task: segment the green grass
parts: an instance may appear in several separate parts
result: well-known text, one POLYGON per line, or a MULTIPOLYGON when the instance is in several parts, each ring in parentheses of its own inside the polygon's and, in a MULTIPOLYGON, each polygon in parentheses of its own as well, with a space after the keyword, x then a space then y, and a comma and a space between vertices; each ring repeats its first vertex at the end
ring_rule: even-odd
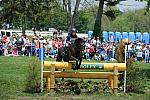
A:
MULTIPOLYGON (((99 100, 150 100, 150 64, 146 64, 140 63, 139 64, 143 70, 147 74, 148 80, 146 84, 145 93, 141 94, 131 93, 127 93, 125 94, 121 92, 116 94, 85 94, 83 93, 79 95, 71 95, 60 93, 54 93, 56 92, 48 93, 28 93, 24 92, 25 84, 25 80, 29 63, 30 62, 32 57, 0 57, 0 100, 15 99, 37 99, 48 99, 59 100, 57 99, 64 100, 71 100, 69 99, 76 100, 74 99, 83 100, 92 100, 90 99, 99 100)), ((48 60, 56 60, 54 59, 45 59, 48 60)), ((93 60, 92 62, 94 62, 93 60)))

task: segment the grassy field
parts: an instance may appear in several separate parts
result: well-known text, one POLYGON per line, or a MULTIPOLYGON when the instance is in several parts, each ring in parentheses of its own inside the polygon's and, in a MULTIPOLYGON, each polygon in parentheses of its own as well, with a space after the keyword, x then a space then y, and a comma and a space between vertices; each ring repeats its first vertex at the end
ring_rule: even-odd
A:
MULTIPOLYGON (((79 95, 69 95, 61 93, 54 93, 56 92, 48 93, 27 93, 24 91, 25 85, 25 80, 27 72, 27 68, 32 58, 33 57, 0 57, 0 100, 15 99, 22 99, 27 100, 25 99, 32 100, 43 99, 43 100, 47 99, 60 100, 77 100, 75 99, 82 100, 92 100, 90 99, 99 100, 138 100, 150 100, 150 64, 146 64, 140 63, 139 64, 143 70, 147 74, 148 78, 146 85, 145 91, 144 91, 145 93, 138 94, 134 93, 122 93, 122 92, 115 94, 87 94, 83 93, 79 95)), ((55 60, 53 59, 45 59, 48 60, 55 60)))

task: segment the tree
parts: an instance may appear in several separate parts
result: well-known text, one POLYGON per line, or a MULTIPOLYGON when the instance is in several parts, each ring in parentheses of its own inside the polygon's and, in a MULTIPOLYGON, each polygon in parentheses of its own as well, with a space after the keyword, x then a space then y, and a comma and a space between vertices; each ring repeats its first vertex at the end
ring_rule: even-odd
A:
POLYGON ((68 31, 68 32, 72 31, 70 30, 75 27, 75 19, 79 6, 81 0, 76 0, 76 2, 75 7, 72 15, 71 10, 71 2, 72 1, 68 0, 68 5, 69 15, 69 19, 68 23, 69 21, 68 26, 69 26, 68 31))
MULTIPOLYGON (((97 37, 100 36, 100 40, 102 41, 103 37, 102 35, 101 22, 103 12, 104 0, 101 0, 99 0, 99 6, 96 19, 95 22, 93 33, 93 37, 97 37)), ((120 0, 106 0, 104 1, 107 1, 106 5, 109 6, 109 5, 113 6, 119 3, 119 1, 122 1, 120 0)), ((109 17, 112 18, 115 16, 113 14, 115 14, 111 11, 108 12, 104 14, 108 15, 112 15, 114 16, 109 17)), ((147 1, 148 2, 148 6, 147 6, 149 10, 150 0, 144 0, 147 1)), ((142 1, 143 1, 143 0, 139 0, 142 1)))
MULTIPOLYGON (((104 0, 99 0, 99 5, 97 15, 95 22, 93 33, 93 37, 98 38, 96 37, 100 37, 101 43, 103 40, 103 39, 101 27, 101 21, 103 12, 104 4, 104 0)), ((119 1, 119 0, 108 0, 107 3, 107 5, 115 5, 120 2, 119 1)))
POLYGON ((103 12, 104 2, 104 0, 100 0, 99 2, 99 6, 96 19, 95 22, 93 33, 93 35, 95 38, 100 37, 100 38, 102 42, 102 36, 98 35, 102 32, 101 27, 101 20, 103 12))
MULTIPOLYGON (((121 0, 114 1, 114 0, 102 0, 99 2, 99 6, 95 4, 92 3, 95 1, 79 0, 61 0, 63 1, 57 0, 2 0, 0 3, 1 8, 0 11, 0 16, 1 20, 0 24, 2 25, 3 23, 12 25, 17 29, 23 29, 23 33, 26 29, 36 28, 38 30, 42 29, 47 31, 49 27, 53 27, 57 29, 65 30, 69 31, 72 27, 76 27, 80 32, 84 32, 88 30, 94 30, 94 32, 93 36, 95 37, 100 36, 102 39, 102 34, 101 34, 103 30, 110 31, 120 31, 125 30, 129 31, 129 30, 133 31, 133 29, 137 31, 139 30, 140 31, 149 30, 148 16, 149 12, 146 12, 145 16, 140 19, 141 18, 132 16, 132 14, 126 17, 132 18, 130 19, 121 16, 121 18, 116 17, 121 15, 121 14, 114 6, 121 0), (103 8, 104 4, 103 3, 104 1, 107 6, 103 11, 103 8), (137 23, 133 22, 133 17, 134 19, 137 23), (75 5, 72 7, 73 3, 75 5), (75 7, 73 10, 71 8, 75 7), (79 6, 81 6, 80 8, 79 10, 79 6), (145 26, 144 28, 142 27, 145 26)), ((142 16, 144 15, 139 15, 142 16)))
POLYGON ((94 18, 91 16, 83 10, 81 11, 79 11, 76 16, 75 21, 76 19, 75 23, 75 27, 79 30, 78 31, 83 33, 87 31, 88 29, 88 25, 91 24, 91 20, 90 22, 91 18, 94 18))
POLYGON ((150 24, 149 15, 146 14, 145 16, 145 10, 143 9, 140 10, 133 11, 131 12, 127 12, 121 15, 120 15, 113 21, 112 22, 110 28, 111 26, 111 31, 117 31, 121 32, 125 31, 130 32, 150 32, 150 24))
POLYGON ((21 29, 22 28, 25 32, 25 29, 30 29, 34 27, 35 28, 39 30, 42 28, 45 29, 49 24, 51 20, 51 15, 55 15, 53 14, 57 12, 57 9, 60 13, 60 11, 65 12, 63 11, 62 10, 62 6, 61 8, 60 1, 58 0, 2 0, 0 4, 0 5, 2 9, 0 13, 1 22, 3 23, 7 23, 9 24, 13 23, 16 29, 17 28, 21 29), (55 10, 56 12, 53 11, 55 10))
POLYGON ((18 3, 18 0, 15 1, 13 0, 14 1, 10 0, 12 1, 6 0, 2 0, 0 3, 1 10, 0 13, 1 23, 2 23, 6 22, 4 23, 9 24, 13 23, 14 20, 16 20, 14 19, 18 17, 16 13, 17 13, 16 10, 17 8, 16 7, 18 3))

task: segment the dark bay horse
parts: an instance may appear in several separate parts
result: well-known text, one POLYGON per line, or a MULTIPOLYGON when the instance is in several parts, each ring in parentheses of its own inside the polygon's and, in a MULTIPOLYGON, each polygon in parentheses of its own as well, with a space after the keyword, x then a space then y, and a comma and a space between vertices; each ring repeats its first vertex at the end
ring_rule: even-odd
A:
POLYGON ((82 61, 82 54, 84 53, 82 53, 84 50, 84 42, 82 38, 76 38, 74 43, 69 45, 69 46, 62 47, 61 50, 58 51, 58 55, 57 56, 56 61, 62 61, 63 59, 64 62, 75 61, 77 62, 75 63, 77 64, 73 65, 73 69, 75 70, 79 69, 82 61))

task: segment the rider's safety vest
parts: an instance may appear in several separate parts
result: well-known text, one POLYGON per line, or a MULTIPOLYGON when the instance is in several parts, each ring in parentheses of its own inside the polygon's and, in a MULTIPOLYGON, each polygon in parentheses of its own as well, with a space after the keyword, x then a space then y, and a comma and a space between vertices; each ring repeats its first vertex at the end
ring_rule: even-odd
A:
POLYGON ((75 39, 77 38, 70 37, 70 41, 72 43, 70 44, 75 43, 75 39))

